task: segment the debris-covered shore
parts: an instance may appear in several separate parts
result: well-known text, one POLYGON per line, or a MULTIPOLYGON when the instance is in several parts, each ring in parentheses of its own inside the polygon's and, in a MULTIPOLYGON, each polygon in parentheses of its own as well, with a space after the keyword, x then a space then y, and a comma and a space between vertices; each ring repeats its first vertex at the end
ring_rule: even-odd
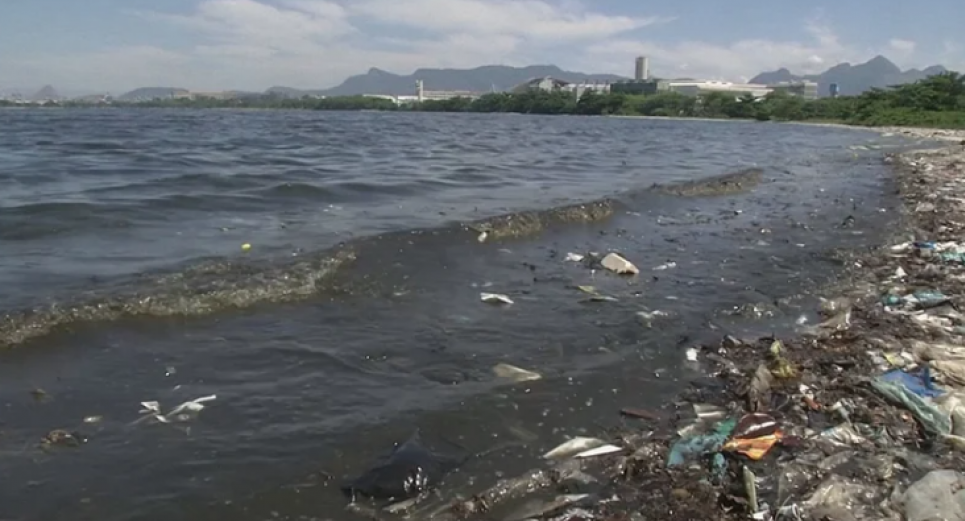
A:
POLYGON ((635 429, 592 438, 575 438, 545 455, 546 465, 521 476, 507 478, 474 496, 426 509, 410 504, 409 518, 455 520, 486 514, 486 518, 513 520, 779 520, 965 520, 965 313, 958 308, 965 304, 965 132, 881 128, 885 132, 951 141, 947 147, 889 156, 885 160, 894 164, 905 213, 901 239, 870 252, 856 254, 850 279, 838 295, 821 299, 822 323, 805 328, 794 338, 740 339, 728 336, 713 345, 692 346, 686 356, 709 376, 695 383, 674 403, 657 410, 626 409, 619 412, 634 421, 635 429))

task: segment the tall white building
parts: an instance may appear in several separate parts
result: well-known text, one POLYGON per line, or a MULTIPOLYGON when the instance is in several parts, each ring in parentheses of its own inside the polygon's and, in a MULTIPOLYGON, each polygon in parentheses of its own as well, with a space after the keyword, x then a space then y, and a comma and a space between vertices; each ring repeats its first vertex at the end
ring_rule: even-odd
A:
POLYGON ((636 58, 634 79, 637 81, 642 81, 649 80, 649 58, 645 56, 641 56, 636 58))

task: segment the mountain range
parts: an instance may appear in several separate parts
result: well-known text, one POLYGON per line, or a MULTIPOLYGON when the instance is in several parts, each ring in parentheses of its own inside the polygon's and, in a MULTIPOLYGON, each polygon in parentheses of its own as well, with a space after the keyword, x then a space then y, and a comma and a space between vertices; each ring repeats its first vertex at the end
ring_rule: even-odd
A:
MULTIPOLYGON (((426 90, 469 91, 477 92, 506 91, 521 83, 534 78, 549 76, 569 82, 597 81, 606 82, 626 80, 626 77, 612 74, 597 74, 567 71, 553 65, 535 65, 524 67, 489 65, 470 69, 420 69, 409 75, 399 75, 376 68, 369 69, 366 73, 349 77, 339 85, 328 89, 298 89, 282 86, 272 87, 263 92, 233 92, 238 97, 256 96, 267 94, 285 97, 357 95, 361 94, 410 95, 415 93, 415 81, 422 79, 426 90)), ((880 88, 912 82, 947 71, 942 65, 934 65, 921 70, 917 69, 902 70, 884 56, 877 56, 867 62, 855 65, 843 63, 834 66, 822 73, 814 75, 797 75, 785 68, 759 74, 750 80, 751 83, 771 84, 780 82, 805 80, 818 82, 820 95, 828 96, 830 83, 838 83, 840 95, 855 95, 873 88, 880 88)), ((145 87, 136 89, 115 98, 119 101, 132 101, 171 97, 175 94, 189 94, 189 89, 174 87, 145 87)), ((33 98, 56 99, 56 91, 47 85, 33 98)))
POLYGON ((865 63, 854 65, 843 63, 834 66, 819 75, 795 75, 785 68, 775 71, 762 73, 751 79, 749 83, 770 84, 782 82, 807 80, 818 83, 819 92, 822 96, 829 95, 830 84, 838 84, 840 95, 856 95, 874 88, 885 88, 889 86, 915 82, 930 76, 947 72, 946 68, 940 65, 933 65, 922 70, 914 69, 903 71, 896 65, 885 57, 879 55, 865 63))

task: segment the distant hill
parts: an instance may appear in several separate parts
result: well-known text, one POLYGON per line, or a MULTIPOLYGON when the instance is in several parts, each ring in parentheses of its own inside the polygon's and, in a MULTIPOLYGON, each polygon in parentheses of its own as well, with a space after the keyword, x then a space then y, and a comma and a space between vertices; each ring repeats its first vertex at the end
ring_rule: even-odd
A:
POLYGON ((30 98, 34 101, 41 101, 56 100, 60 99, 60 96, 54 88, 50 85, 46 85, 33 94, 34 95, 30 98))
POLYGON ((319 89, 309 90, 303 90, 289 87, 279 86, 275 86, 266 90, 264 94, 279 96, 283 97, 298 98, 308 95, 324 95, 324 90, 319 89))
POLYGON ((614 81, 627 79, 621 76, 610 74, 594 74, 566 71, 552 65, 538 65, 523 67, 492 65, 468 69, 419 69, 409 75, 399 75, 376 68, 371 68, 366 74, 351 76, 338 86, 325 90, 301 90, 284 87, 273 87, 266 92, 284 96, 297 97, 308 95, 322 95, 333 96, 367 94, 410 95, 415 93, 415 83, 417 79, 422 79, 426 90, 458 90, 478 92, 507 91, 517 85, 533 78, 549 76, 570 82, 589 81, 614 81))
POLYGON ((923 70, 911 69, 904 71, 888 59, 879 55, 865 63, 854 65, 844 63, 836 65, 821 74, 800 76, 792 73, 784 67, 776 71, 761 73, 750 80, 751 83, 766 84, 804 80, 817 82, 820 96, 828 96, 831 83, 838 83, 840 95, 856 95, 871 89, 915 82, 930 76, 946 72, 945 67, 938 65, 931 66, 923 70))
POLYGON ((93 94, 89 94, 72 98, 74 101, 86 103, 95 103, 100 102, 105 99, 108 95, 107 93, 97 93, 93 94))
POLYGON ((130 101, 128 102, 170 98, 176 95, 184 95, 190 92, 186 89, 169 87, 146 87, 136 89, 121 95, 116 98, 117 101, 130 101))

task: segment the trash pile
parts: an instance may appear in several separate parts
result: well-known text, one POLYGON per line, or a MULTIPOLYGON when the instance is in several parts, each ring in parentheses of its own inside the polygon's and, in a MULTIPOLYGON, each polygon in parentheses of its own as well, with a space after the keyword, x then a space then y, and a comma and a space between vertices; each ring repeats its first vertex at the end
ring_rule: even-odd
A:
MULTIPOLYGON (((965 314, 958 310, 965 301, 965 147, 955 147, 888 157, 898 168, 898 181, 908 212, 909 240, 855 258, 848 288, 841 297, 821 300, 822 323, 802 329, 799 338, 748 341, 728 336, 715 345, 696 346, 686 351, 687 362, 699 364, 708 377, 695 383, 674 403, 654 412, 628 408, 619 412, 638 425, 600 438, 576 437, 543 455, 548 464, 516 477, 507 478, 470 498, 459 498, 445 505, 409 510, 409 518, 452 520, 478 517, 512 520, 699 520, 965 520, 965 314)), ((628 260, 611 258, 600 264, 613 272, 633 273, 628 260)))
MULTIPOLYGON (((677 402, 651 412, 630 407, 619 411, 632 425, 598 438, 574 437, 544 454, 545 464, 518 476, 505 478, 475 496, 419 507, 429 491, 388 506, 385 511, 421 520, 502 519, 509 521, 712 520, 965 520, 965 313, 958 310, 965 301, 965 147, 958 145, 965 134, 944 133, 939 137, 956 141, 955 147, 886 157, 897 166, 910 240, 854 257, 850 283, 840 297, 820 300, 821 323, 801 328, 799 338, 746 340, 727 335, 716 344, 687 348, 686 363, 698 366, 707 377, 693 383, 677 402)), ((621 274, 640 273, 629 261, 614 253, 605 256, 569 254, 566 260, 621 274)), ((501 377, 526 381, 539 375, 509 365, 493 369, 501 377)), ((483 293, 481 300, 496 304, 512 304, 504 295, 483 293)), ((599 296, 593 287, 581 287, 582 292, 599 296)), ((922 130, 916 135, 935 138, 933 131, 922 130)), ((368 517, 381 518, 376 511, 366 511, 368 517)))

